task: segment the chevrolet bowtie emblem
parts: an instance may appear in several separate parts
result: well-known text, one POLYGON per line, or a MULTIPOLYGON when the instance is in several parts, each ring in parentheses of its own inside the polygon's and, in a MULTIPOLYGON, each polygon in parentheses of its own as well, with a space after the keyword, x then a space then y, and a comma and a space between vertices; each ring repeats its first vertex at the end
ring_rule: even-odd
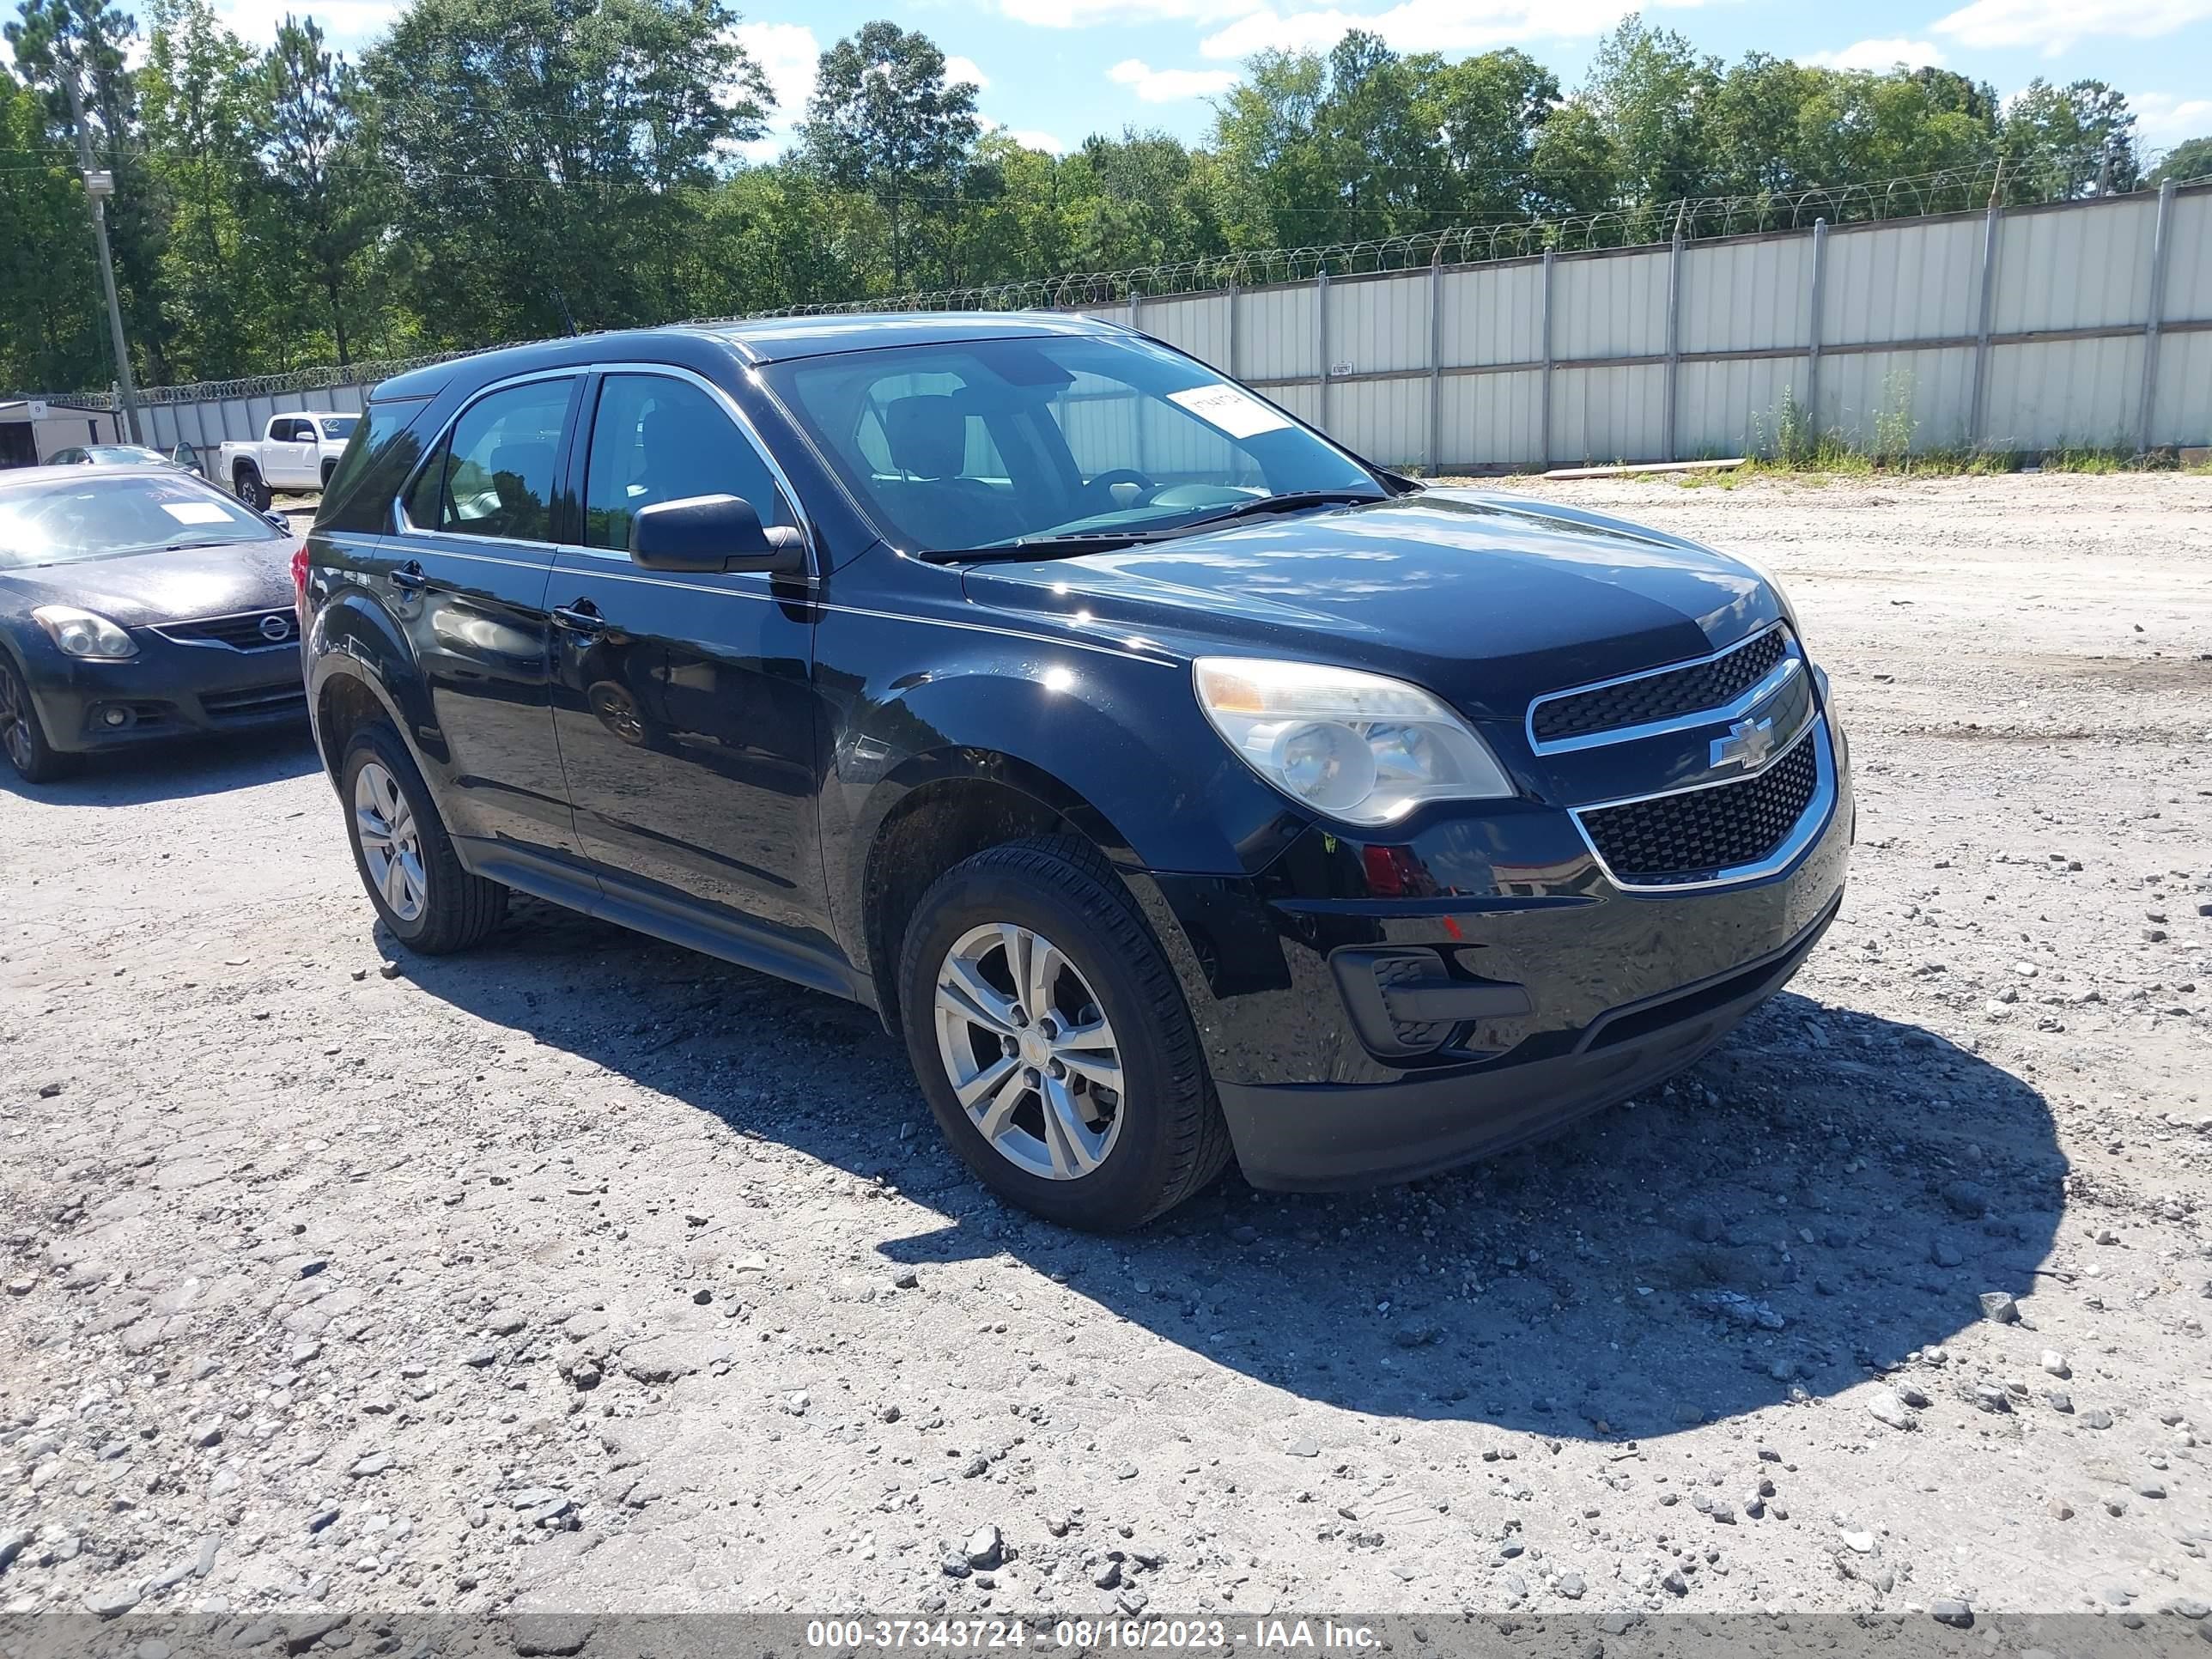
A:
POLYGON ((1732 724, 1725 736, 1711 740, 1709 765, 1715 769, 1738 764, 1747 769, 1755 769, 1766 760, 1775 746, 1773 719, 1756 721, 1747 718, 1732 724))

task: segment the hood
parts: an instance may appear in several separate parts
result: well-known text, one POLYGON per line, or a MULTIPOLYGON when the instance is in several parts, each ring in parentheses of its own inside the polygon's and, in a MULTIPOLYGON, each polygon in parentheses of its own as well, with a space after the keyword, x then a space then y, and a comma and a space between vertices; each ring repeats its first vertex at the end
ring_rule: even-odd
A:
POLYGON ((295 597, 289 571, 295 541, 283 538, 0 571, 0 610, 27 611, 45 604, 64 604, 91 611, 127 627, 292 607, 295 597))
POLYGON ((1370 505, 1239 525, 1168 542, 1077 557, 974 566, 964 579, 972 602, 1020 617, 1117 636, 1139 635, 1169 652, 1308 657, 1371 670, 1424 684, 1475 716, 1516 721, 1535 695, 1708 654, 1784 614, 1779 596, 1752 567, 1680 539, 1597 515, 1474 491, 1431 489, 1370 505))

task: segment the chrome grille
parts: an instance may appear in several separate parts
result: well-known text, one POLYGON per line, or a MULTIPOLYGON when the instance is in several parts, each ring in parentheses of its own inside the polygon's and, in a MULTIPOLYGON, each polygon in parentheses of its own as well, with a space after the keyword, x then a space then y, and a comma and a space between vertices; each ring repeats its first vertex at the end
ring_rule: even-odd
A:
POLYGON ((1782 663, 1790 648, 1787 629, 1777 625, 1708 660, 1541 699, 1530 710, 1530 733, 1537 744, 1551 744, 1689 717, 1723 708, 1750 690, 1782 663))
POLYGON ((1635 886, 1668 886, 1712 880, 1768 860, 1787 842, 1820 792, 1818 722, 1789 751, 1752 778, 1583 811, 1577 816, 1593 847, 1617 883, 1635 886))
POLYGON ((296 621, 291 609, 275 609, 222 617, 159 624, 154 630, 177 643, 225 647, 240 651, 264 650, 297 643, 296 621))

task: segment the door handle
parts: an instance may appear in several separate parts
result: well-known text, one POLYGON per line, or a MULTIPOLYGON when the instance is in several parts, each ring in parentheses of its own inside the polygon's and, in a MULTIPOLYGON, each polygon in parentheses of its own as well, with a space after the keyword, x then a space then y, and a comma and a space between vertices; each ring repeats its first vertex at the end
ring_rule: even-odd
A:
POLYGON ((422 592, 428 585, 428 580, 418 561, 410 560, 404 565, 392 571, 389 579, 392 586, 403 592, 416 593, 422 592))
POLYGON ((608 625, 589 599, 580 599, 574 606, 556 606, 550 614, 556 626, 586 638, 594 638, 605 633, 608 625))

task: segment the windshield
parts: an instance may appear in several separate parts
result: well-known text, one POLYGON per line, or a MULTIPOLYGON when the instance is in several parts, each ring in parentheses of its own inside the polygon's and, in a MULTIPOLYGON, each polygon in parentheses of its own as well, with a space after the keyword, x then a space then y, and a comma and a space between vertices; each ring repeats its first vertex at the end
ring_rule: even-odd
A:
POLYGON ((358 423, 359 417, 356 416, 324 417, 320 422, 324 434, 330 439, 341 441, 349 439, 358 423))
POLYGON ((131 465, 166 464, 166 458, 153 449, 131 446, 101 446, 88 447, 85 453, 94 463, 131 465))
POLYGON ((1139 536, 1165 532, 1270 496, 1313 491, 1379 498, 1384 492, 1372 475, 1307 428, 1199 363, 1134 337, 1073 336, 898 347, 785 362, 767 370, 774 385, 890 540, 926 553, 988 549, 1050 538, 1139 536))
POLYGON ((279 532, 249 508, 179 471, 167 477, 87 475, 61 482, 0 489, 0 570, 81 562, 131 554, 279 538, 279 532))

